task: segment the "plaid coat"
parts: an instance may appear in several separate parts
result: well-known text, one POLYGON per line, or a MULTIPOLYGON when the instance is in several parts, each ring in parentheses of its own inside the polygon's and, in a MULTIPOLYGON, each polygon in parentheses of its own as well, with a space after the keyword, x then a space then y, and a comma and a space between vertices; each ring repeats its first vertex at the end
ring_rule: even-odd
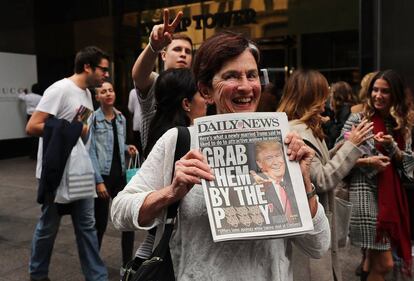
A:
MULTIPOLYGON (((350 226, 350 233, 351 243, 356 246, 367 249, 382 250, 386 250, 390 249, 390 243, 379 243, 375 242, 376 234, 377 214, 378 210, 377 181, 377 170, 371 167, 355 167, 351 172, 350 189, 350 200, 353 204, 350 226)), ((413 179, 414 163, 414 156, 411 147, 411 137, 405 139, 405 149, 403 152, 402 163, 396 167, 400 175, 404 175, 411 180, 413 179)), ((340 136, 337 140, 337 142, 341 141, 344 137, 344 133, 351 130, 353 124, 355 126, 362 121, 362 117, 361 113, 356 113, 351 115, 346 122, 343 128, 340 136)), ((365 157, 381 154, 375 147, 374 139, 369 139, 362 147, 365 157)), ((393 134, 393 126, 392 121, 388 119, 385 123, 387 130, 386 134, 393 134)), ((392 154, 392 148, 386 153, 392 154)))

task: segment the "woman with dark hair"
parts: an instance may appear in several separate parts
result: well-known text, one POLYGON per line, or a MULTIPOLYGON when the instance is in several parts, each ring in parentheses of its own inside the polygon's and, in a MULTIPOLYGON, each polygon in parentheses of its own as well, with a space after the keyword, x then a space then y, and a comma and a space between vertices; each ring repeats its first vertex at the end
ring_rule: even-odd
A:
MULTIPOLYGON (((144 152, 144 157, 147 157, 155 144, 162 135, 170 129, 179 126, 183 126, 187 127, 193 124, 194 119, 206 115, 207 106, 207 102, 199 93, 191 70, 184 68, 175 68, 163 71, 158 77, 154 87, 154 94, 156 102, 156 112, 150 124, 147 143, 144 152)), ((140 263, 149 258, 155 237, 156 228, 149 231, 147 236, 136 252, 135 262, 140 263)))
POLYGON ((312 70, 297 70, 291 75, 286 83, 278 111, 284 111, 287 115, 290 122, 291 129, 297 132, 316 152, 316 156, 312 161, 310 170, 312 181, 315 185, 318 196, 327 214, 331 219, 331 250, 330 254, 324 256, 320 263, 332 264, 332 274, 328 275, 321 275, 320 271, 309 268, 308 270, 312 280, 342 280, 342 277, 338 254, 338 240, 336 236, 337 226, 338 222, 335 219, 336 208, 335 201, 335 189, 348 174, 362 154, 359 146, 364 143, 368 136, 372 131, 372 123, 364 121, 353 129, 348 138, 344 143, 330 151, 329 151, 325 141, 325 136, 322 129, 323 121, 322 113, 327 100, 329 96, 329 87, 326 78, 319 72, 312 70))
POLYGON ((414 115, 407 102, 404 84, 400 76, 394 70, 386 70, 378 73, 374 76, 369 86, 363 112, 351 115, 345 124, 340 138, 344 138, 351 128, 358 125, 364 117, 373 123, 374 138, 367 141, 365 157, 358 160, 359 166, 352 170, 350 184, 350 199, 353 204, 350 231, 351 243, 366 250, 366 255, 361 280, 385 280, 384 276, 393 269, 393 254, 397 255, 401 261, 401 268, 403 273, 410 273, 411 267, 411 249, 409 215, 406 193, 401 184, 401 175, 413 180, 414 164, 414 158, 411 148, 411 132, 414 121, 414 115))
POLYGON ((193 124, 193 120, 198 117, 205 116, 207 107, 207 103, 197 90, 197 87, 191 70, 183 67, 178 69, 168 69, 160 74, 156 82, 154 91, 156 102, 156 112, 154 117, 151 122, 149 132, 147 145, 144 153, 146 158, 156 142, 167 130, 177 126, 189 126, 193 124))
MULTIPOLYGON (((95 226, 97 233, 99 249, 101 248, 103 237, 106 231, 109 213, 110 199, 115 197, 118 192, 125 186, 125 155, 127 151, 130 156, 136 155, 138 149, 133 145, 126 145, 126 118, 114 107, 116 95, 112 84, 108 81, 95 88, 95 99, 99 102, 100 106, 92 115, 92 122, 90 126, 90 142, 89 153, 95 172, 96 191, 98 196, 95 200, 94 210, 95 220, 95 226)), ((122 266, 125 266, 128 261, 132 258, 132 251, 134 243, 134 232, 122 232, 121 242, 122 252, 122 266)))
MULTIPOLYGON (((176 129, 169 130, 157 141, 140 170, 114 201, 112 208, 112 219, 117 228, 147 229, 163 224, 167 207, 180 200, 176 229, 171 236, 170 247, 176 280, 272 280, 287 281, 292 280, 291 249, 293 243, 310 256, 319 257, 326 251, 329 245, 329 225, 322 206, 319 205, 315 196, 309 196, 308 202, 314 226, 314 231, 297 237, 265 240, 231 241, 224 243, 214 243, 211 234, 203 192, 200 179, 214 180, 214 176, 205 158, 199 150, 195 149, 194 129, 190 126, 191 150, 174 164, 175 147, 178 133, 176 129), (170 172, 175 164, 175 173, 170 172)), ((259 51, 254 44, 241 35, 232 33, 219 33, 203 42, 197 52, 194 65, 194 73, 200 93, 210 102, 215 103, 218 114, 237 112, 255 112, 260 98, 261 92, 258 68, 259 51)), ((307 193, 313 190, 309 175, 309 165, 314 153, 296 133, 289 133, 285 139, 289 160, 299 161, 307 193)))

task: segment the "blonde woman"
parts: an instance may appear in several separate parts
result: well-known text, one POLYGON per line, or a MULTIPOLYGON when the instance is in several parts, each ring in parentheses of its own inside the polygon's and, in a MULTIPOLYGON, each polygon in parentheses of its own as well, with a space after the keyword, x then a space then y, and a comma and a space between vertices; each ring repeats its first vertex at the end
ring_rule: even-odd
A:
POLYGON ((361 88, 358 94, 358 97, 359 103, 351 107, 351 113, 357 113, 363 111, 363 106, 366 100, 368 88, 372 79, 375 75, 378 72, 369 72, 371 73, 367 73, 363 78, 360 83, 361 88))

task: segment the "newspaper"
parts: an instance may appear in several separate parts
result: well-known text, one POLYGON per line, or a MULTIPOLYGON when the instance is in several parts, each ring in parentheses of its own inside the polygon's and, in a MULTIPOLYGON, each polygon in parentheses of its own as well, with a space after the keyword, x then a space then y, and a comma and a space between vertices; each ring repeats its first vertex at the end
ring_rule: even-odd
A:
POLYGON ((203 117, 195 119, 196 145, 203 153, 212 169, 215 176, 215 181, 202 180, 202 183, 212 235, 215 242, 230 240, 236 240, 270 238, 276 238, 302 234, 314 230, 299 164, 294 161, 289 161, 286 152, 287 145, 283 144, 283 140, 289 130, 288 120, 285 113, 235 113, 203 117))

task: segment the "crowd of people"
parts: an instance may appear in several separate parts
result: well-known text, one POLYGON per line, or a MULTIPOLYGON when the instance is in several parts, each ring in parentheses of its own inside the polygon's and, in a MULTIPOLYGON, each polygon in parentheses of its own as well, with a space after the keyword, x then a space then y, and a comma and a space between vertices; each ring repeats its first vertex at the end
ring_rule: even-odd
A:
POLYGON ((409 201, 402 182, 413 180, 414 158, 412 151, 412 132, 414 113, 404 82, 397 72, 388 70, 369 73, 361 82, 361 89, 357 98, 348 82, 336 81, 331 86, 321 73, 315 70, 297 69, 287 78, 282 95, 270 107, 287 114, 291 130, 282 143, 264 142, 256 146, 256 164, 260 172, 253 172, 252 177, 258 183, 263 183, 266 191, 285 198, 284 202, 273 202, 284 212, 286 221, 291 220, 299 202, 286 200, 292 197, 292 188, 284 184, 285 167, 282 146, 286 147, 288 159, 299 163, 314 230, 303 235, 281 238, 215 243, 212 239, 201 180, 213 181, 215 176, 202 153, 195 146, 194 119, 212 114, 257 112, 262 93, 259 75, 260 52, 258 46, 243 35, 230 32, 217 33, 203 42, 193 58, 193 43, 189 37, 174 32, 182 17, 181 11, 171 22, 166 9, 163 24, 155 25, 150 35, 149 43, 139 56, 132 69, 134 88, 129 94, 129 111, 134 114, 133 144, 127 144, 127 118, 115 107, 116 95, 109 78, 110 57, 97 47, 87 47, 76 53, 74 75, 56 82, 47 88, 35 110, 31 110, 26 130, 31 135, 40 137, 36 177, 39 181, 38 201, 42 206, 42 213, 34 233, 29 268, 30 277, 32 281, 48 280, 49 265, 55 239, 62 215, 70 213, 75 231, 81 265, 86 280, 108 280, 107 270, 99 253, 110 214, 113 225, 122 232, 122 250, 121 275, 132 258, 144 261, 149 258, 160 237, 168 207, 180 201, 176 227, 170 243, 175 280, 294 280, 295 251, 314 261, 306 270, 308 280, 343 280, 339 255, 337 228, 343 222, 337 215, 336 196, 339 186, 345 186, 349 193, 349 201, 353 204, 349 232, 350 242, 362 250, 360 279, 369 281, 385 280, 385 276, 395 268, 409 277, 412 263, 409 201), (173 163, 178 134, 177 126, 188 127, 191 140, 190 150, 180 159, 173 163), (143 164, 134 177, 126 183, 126 155, 139 157, 143 164), (134 230, 149 231, 134 255, 134 230), (158 74, 152 70, 158 57, 164 62, 164 70, 158 74), (331 274, 322 276, 315 266, 329 264, 331 274), (70 163, 75 157, 86 165, 82 172, 70 163), (91 88, 100 107, 93 111, 91 88), (79 192, 73 195, 68 191, 73 185, 79 192), (92 169, 93 178, 88 177, 87 168, 92 169), (327 106, 333 113, 326 117, 327 106))

